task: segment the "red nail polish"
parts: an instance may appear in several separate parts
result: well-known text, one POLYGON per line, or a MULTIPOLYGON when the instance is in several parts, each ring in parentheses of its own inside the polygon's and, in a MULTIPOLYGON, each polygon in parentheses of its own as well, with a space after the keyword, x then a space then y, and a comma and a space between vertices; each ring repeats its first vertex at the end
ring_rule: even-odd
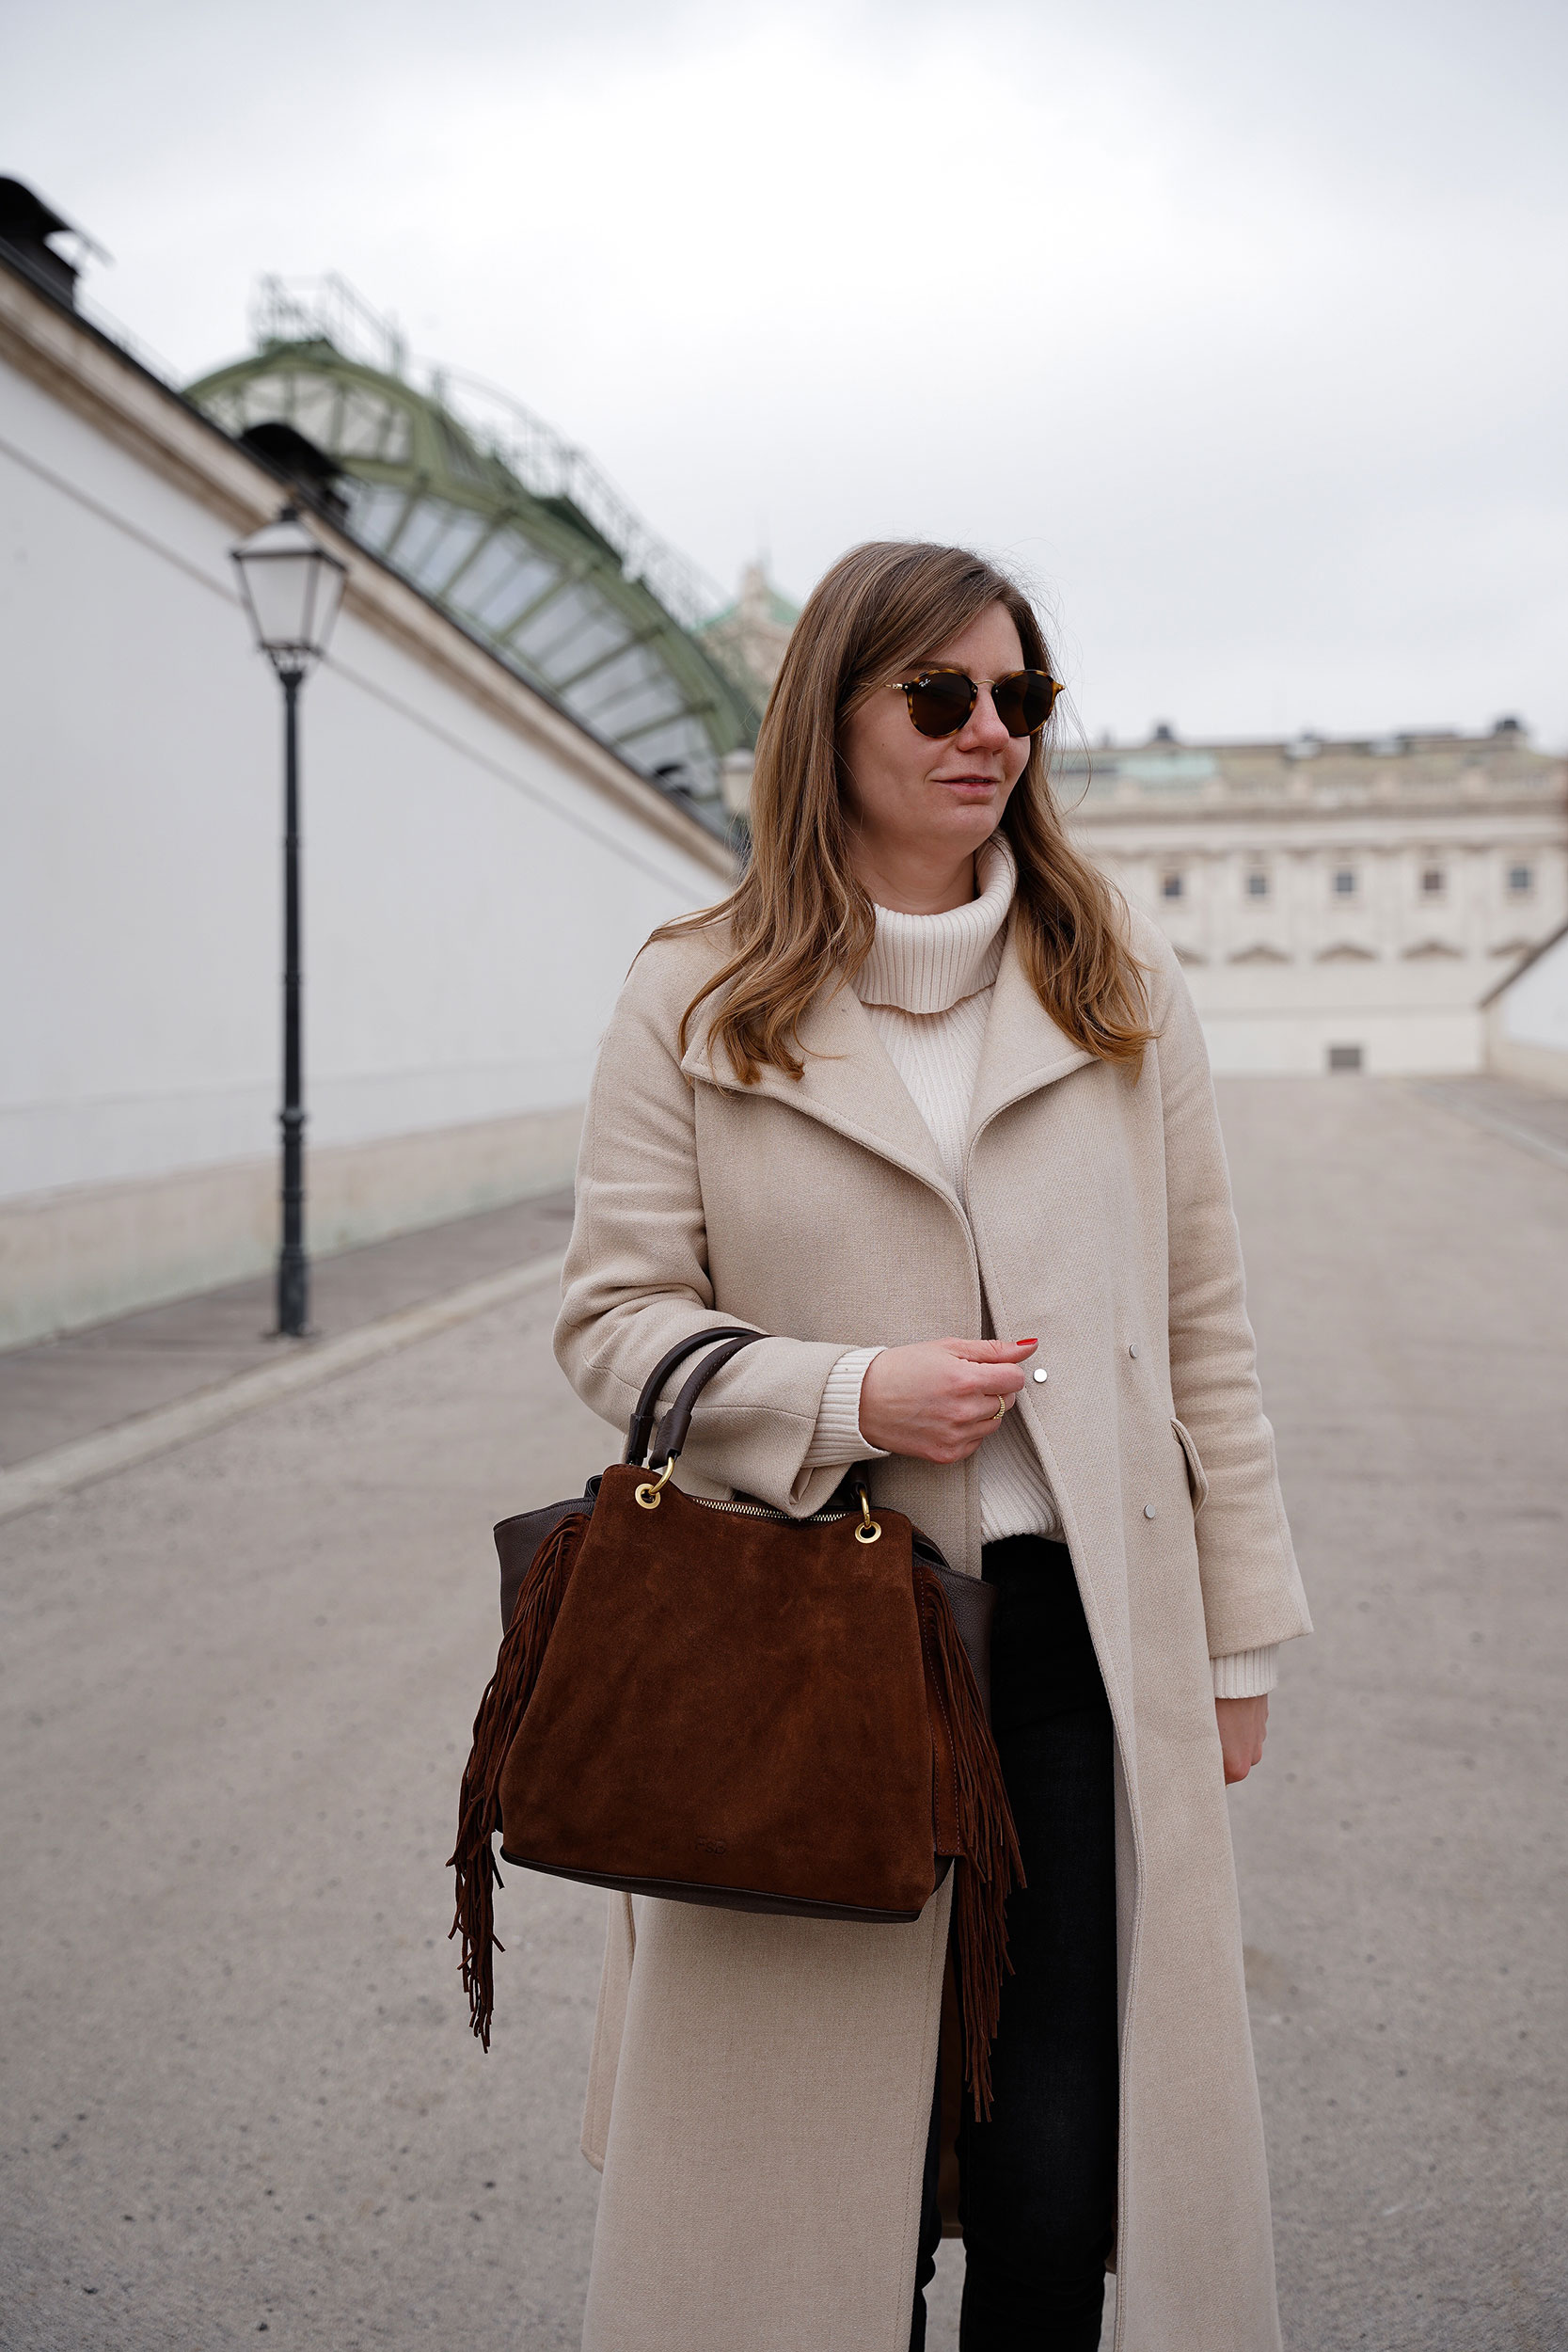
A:
POLYGON ((1030 1337, 1016 1340, 1013 1344, 1023 1347, 1034 1347, 1038 1345, 1037 1338, 1030 1337))

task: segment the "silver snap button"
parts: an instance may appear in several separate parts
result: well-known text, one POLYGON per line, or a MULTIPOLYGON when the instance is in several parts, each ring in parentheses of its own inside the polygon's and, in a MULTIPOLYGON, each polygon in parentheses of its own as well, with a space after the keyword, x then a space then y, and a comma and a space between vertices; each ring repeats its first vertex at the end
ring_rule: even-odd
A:
POLYGON ((1032 1378, 1035 1382, 1042 1384, 1048 1380, 1048 1374, 1046 1370, 1041 1368, 1037 1368, 1033 1371, 1032 1378))
POLYGON ((1129 1344, 1129 1355, 1131 1359, 1137 1359, 1139 1353, 1139 1349, 1136 1343, 1132 1343, 1129 1344))
POLYGON ((1147 1520, 1153 1520, 1156 1517, 1156 1507, 1151 1503, 1144 1505, 1144 1515, 1147 1520))

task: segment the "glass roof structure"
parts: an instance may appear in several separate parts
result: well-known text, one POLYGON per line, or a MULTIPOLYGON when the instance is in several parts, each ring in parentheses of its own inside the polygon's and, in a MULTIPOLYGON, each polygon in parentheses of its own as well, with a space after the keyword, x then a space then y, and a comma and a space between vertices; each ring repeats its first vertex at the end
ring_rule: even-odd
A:
POLYGON ((753 742, 759 713, 744 686, 716 660, 695 634, 723 600, 689 564, 656 539, 588 459, 517 404, 476 381, 432 369, 423 390, 411 382, 402 338, 338 278, 301 292, 264 278, 254 320, 258 347, 252 356, 193 382, 187 396, 236 437, 262 424, 288 424, 341 468, 348 531, 513 668, 722 836, 732 829, 721 792, 721 760, 753 742))

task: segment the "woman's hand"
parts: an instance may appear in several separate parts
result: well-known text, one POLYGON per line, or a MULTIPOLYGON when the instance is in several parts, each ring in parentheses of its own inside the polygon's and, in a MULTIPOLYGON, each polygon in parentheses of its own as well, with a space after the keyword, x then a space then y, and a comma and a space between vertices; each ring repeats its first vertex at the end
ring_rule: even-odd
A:
POLYGON ((1037 1340, 971 1342, 951 1338, 884 1349, 871 1362, 862 1382, 859 1422, 865 1440, 888 1453, 946 1465, 974 1454, 987 1435, 999 1426, 998 1402, 1010 1404, 1023 1385, 1022 1364, 1038 1344, 1037 1340))
POLYGON ((1267 1695, 1243 1698, 1216 1698, 1214 1703, 1223 1756, 1225 1782, 1227 1786, 1245 1780, 1251 1768, 1260 1762, 1264 1745, 1269 1704, 1267 1695))

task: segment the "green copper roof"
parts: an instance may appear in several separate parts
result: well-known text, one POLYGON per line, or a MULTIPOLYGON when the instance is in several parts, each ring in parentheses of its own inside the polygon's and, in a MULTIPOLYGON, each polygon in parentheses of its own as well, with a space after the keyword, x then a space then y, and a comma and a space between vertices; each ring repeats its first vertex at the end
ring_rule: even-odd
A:
MULTIPOLYGON (((766 585, 764 610, 765 617, 778 627, 792 630, 800 616, 800 608, 769 582, 766 585)), ((701 637, 705 636, 717 628, 733 621, 741 615, 744 606, 738 601, 733 601, 709 618, 698 624, 696 633, 701 637)))
POLYGON ((270 302, 256 354, 192 383, 188 396, 234 435, 264 422, 287 422, 341 467, 351 533, 452 615, 459 624, 721 834, 729 830, 718 782, 721 757, 754 741, 758 712, 741 686, 713 660, 696 636, 713 602, 697 574, 654 537, 586 458, 506 398, 435 373, 422 391, 403 374, 402 342, 337 280, 309 307, 265 280, 270 302), (367 339, 367 325, 386 340, 370 357, 342 347, 367 339))

